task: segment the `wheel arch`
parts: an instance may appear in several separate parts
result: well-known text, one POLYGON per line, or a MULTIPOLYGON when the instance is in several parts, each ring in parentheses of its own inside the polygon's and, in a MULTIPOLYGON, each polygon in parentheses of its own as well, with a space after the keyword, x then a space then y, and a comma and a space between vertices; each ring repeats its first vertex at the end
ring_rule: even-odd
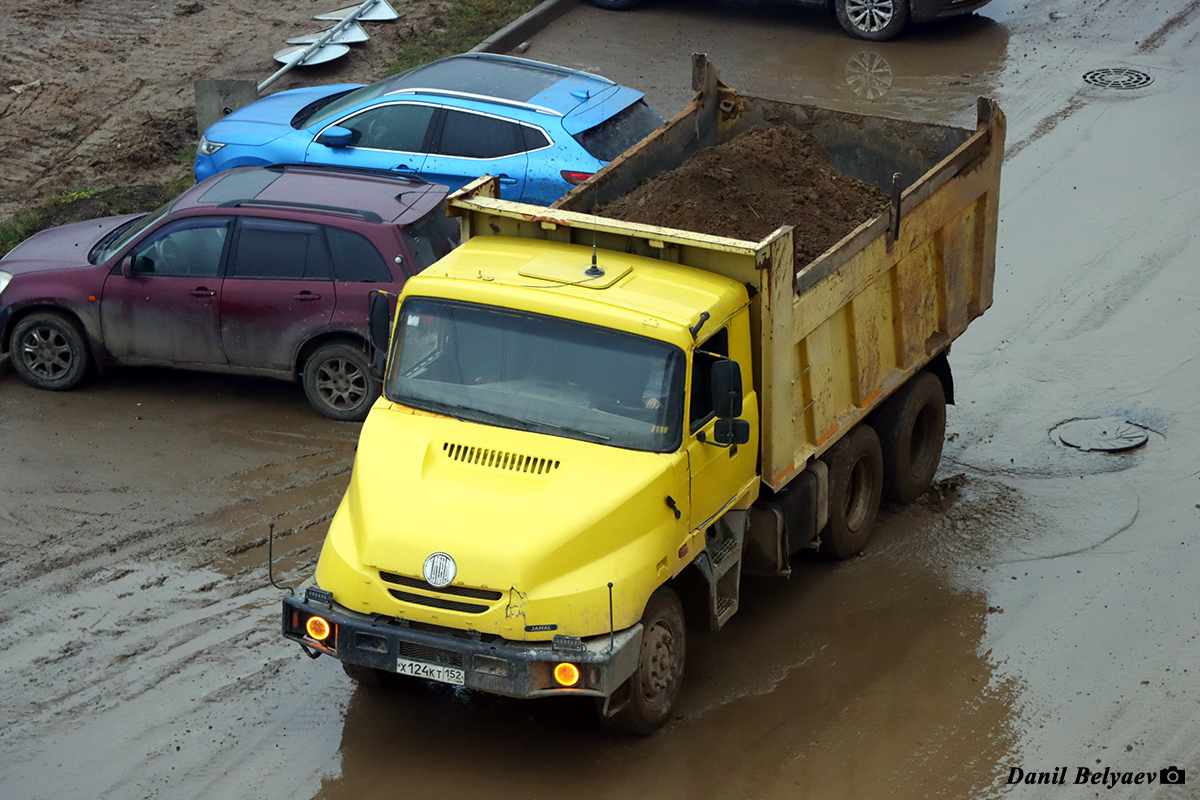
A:
POLYGON ((369 344, 362 335, 347 331, 327 331, 313 336, 302 344, 298 350, 293 365, 293 375, 296 380, 301 381, 304 367, 308 359, 316 349, 327 344, 340 343, 361 347, 369 354, 369 344))
POLYGON ((25 318, 32 314, 39 313, 56 313, 67 318, 82 331, 93 361, 98 361, 100 349, 95 340, 89 327, 79 313, 68 307, 44 302, 40 302, 12 309, 0 332, 0 352, 8 352, 10 338, 15 327, 25 318))
POLYGON ((708 630, 710 596, 709 581, 694 559, 678 574, 663 585, 673 590, 678 597, 683 608, 685 625, 691 629, 708 630))

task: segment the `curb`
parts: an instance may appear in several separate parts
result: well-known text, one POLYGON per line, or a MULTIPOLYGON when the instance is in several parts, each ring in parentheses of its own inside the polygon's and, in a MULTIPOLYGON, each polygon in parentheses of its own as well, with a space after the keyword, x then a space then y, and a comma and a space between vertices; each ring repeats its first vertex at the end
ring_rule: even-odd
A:
POLYGON ((525 41, 533 34, 541 30, 554 21, 579 5, 579 0, 545 0, 536 7, 494 33, 474 47, 468 52, 506 53, 525 41))

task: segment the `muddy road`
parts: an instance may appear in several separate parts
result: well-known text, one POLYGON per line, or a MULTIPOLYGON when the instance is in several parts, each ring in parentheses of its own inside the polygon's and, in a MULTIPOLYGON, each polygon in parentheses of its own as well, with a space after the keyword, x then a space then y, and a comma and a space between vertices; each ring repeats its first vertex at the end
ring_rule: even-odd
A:
MULTIPOLYGON (((872 47, 846 39, 824 16, 786 5, 655 0, 627 15, 580 6, 533 38, 527 56, 593 70, 644 89, 666 115, 686 104, 690 51, 707 50, 728 83, 750 94, 970 126, 977 94, 995 96, 1010 119, 994 305, 952 349, 956 394, 938 488, 910 507, 886 509, 867 555, 840 565, 799 559, 788 582, 746 581, 740 611, 719 636, 694 635, 678 719, 641 741, 605 737, 582 704, 508 701, 412 682, 378 691, 354 688, 330 658, 311 661, 278 635, 279 591, 267 584, 267 522, 276 521, 276 582, 292 586, 310 573, 327 523, 348 480, 357 427, 315 417, 297 387, 273 381, 154 370, 116 370, 70 394, 40 392, 0 375, 0 622, 0 769, 6 798, 380 798, 412 794, 682 798, 1197 797, 1200 783, 1200 465, 1200 325, 1200 165, 1193 132, 1200 99, 1200 1, 994 0, 978 18, 926 28, 901 41, 872 47), (1122 418, 1147 430, 1146 446, 1121 455, 1065 447, 1055 431, 1067 419, 1122 418), (1153 773, 1172 764, 1188 770, 1188 786, 1074 784, 1079 769, 1153 773), (1082 76, 1104 68, 1134 69, 1152 82, 1126 90, 1092 85, 1082 76), (1014 767, 1030 773, 1066 767, 1066 786, 1007 785, 1014 767)), ((51 171, 40 150, 0 136, 1 153, 31 183, 51 171)), ((266 75, 279 28, 266 18, 254 34, 260 57, 235 78, 266 75)), ((104 108, 80 107, 75 116, 99 119, 119 106, 121 73, 113 73, 104 108)), ((370 80, 351 62, 322 80, 370 80)), ((184 71, 200 77, 217 62, 199 52, 184 71)), ((61 2, 54 20, 65 27, 84 3, 61 2)), ((10 100, 0 111, 0 134, 17 119, 10 100)), ((312 6, 284 2, 277 13, 308 14, 312 6)))

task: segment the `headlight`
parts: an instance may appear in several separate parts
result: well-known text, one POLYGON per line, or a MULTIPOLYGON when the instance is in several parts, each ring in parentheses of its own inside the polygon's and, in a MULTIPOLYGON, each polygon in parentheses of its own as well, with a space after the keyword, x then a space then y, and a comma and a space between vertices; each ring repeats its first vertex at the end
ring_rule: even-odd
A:
POLYGON ((213 142, 202 136, 197 146, 197 155, 211 156, 225 146, 225 143, 213 142))
POLYGON ((4 290, 12 279, 13 275, 10 272, 0 271, 0 294, 2 294, 4 290))

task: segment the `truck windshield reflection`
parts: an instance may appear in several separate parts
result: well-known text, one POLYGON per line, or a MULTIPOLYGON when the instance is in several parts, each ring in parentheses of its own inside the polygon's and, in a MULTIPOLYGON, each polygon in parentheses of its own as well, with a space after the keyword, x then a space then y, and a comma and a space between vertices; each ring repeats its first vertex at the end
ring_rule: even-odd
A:
POLYGON ((644 451, 669 452, 678 448, 681 439, 685 361, 683 351, 666 343, 611 329, 497 307, 416 297, 407 299, 401 307, 384 392, 390 401, 463 419, 644 451))

